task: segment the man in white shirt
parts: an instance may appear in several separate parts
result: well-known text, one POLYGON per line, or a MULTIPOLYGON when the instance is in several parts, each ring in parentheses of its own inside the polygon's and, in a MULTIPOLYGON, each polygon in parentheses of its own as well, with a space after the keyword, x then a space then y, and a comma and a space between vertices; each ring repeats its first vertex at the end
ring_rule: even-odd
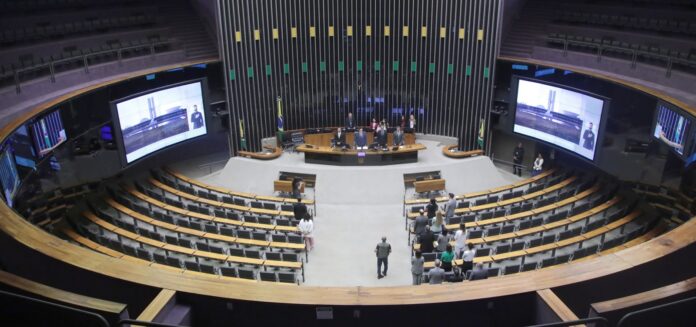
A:
POLYGON ((309 219, 307 215, 305 215, 298 225, 298 228, 304 238, 307 251, 310 251, 314 246, 314 242, 312 233, 313 231, 313 220, 309 219))
POLYGON ((461 223, 460 225, 460 229, 456 232, 454 236, 455 244, 455 255, 459 258, 461 258, 461 253, 465 247, 466 237, 465 223, 461 223))

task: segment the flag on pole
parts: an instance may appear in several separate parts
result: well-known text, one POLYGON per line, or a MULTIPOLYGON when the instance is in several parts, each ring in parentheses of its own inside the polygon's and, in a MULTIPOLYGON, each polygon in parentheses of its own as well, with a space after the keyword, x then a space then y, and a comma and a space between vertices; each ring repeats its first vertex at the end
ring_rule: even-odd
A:
POLYGON ((284 124, 282 110, 282 99, 279 95, 277 98, 277 127, 280 132, 284 131, 284 124))
POLYGON ((247 147, 244 130, 244 123, 242 119, 240 119, 239 122, 240 140, 240 149, 245 150, 247 149, 247 147))
POLYGON ((480 125, 478 137, 477 142, 480 148, 483 149, 484 144, 485 126, 485 119, 481 119, 480 121, 480 125))
POLYGON ((281 144, 283 140, 284 128, 284 123, 282 111, 282 99, 279 95, 276 100, 277 102, 277 126, 278 130, 277 135, 278 140, 279 140, 281 144))

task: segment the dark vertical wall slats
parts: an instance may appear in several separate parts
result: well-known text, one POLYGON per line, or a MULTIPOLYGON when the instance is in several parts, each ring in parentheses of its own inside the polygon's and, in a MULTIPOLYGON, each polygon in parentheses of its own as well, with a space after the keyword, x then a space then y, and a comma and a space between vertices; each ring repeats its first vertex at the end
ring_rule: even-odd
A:
POLYGON ((372 117, 386 120, 392 125, 399 124, 400 118, 393 109, 401 109, 406 118, 412 109, 416 115, 418 132, 458 137, 462 149, 478 148, 479 120, 485 119, 487 133, 492 103, 495 60, 499 47, 500 0, 363 0, 341 1, 299 0, 218 0, 220 42, 227 79, 227 96, 230 112, 232 155, 240 148, 239 119, 244 120, 246 147, 253 151, 261 150, 261 139, 274 135, 277 129, 277 97, 281 96, 285 130, 342 125, 348 112, 352 112, 359 125, 368 125, 372 117), (479 28, 484 30, 484 41, 476 40, 479 28), (242 32, 242 42, 236 42, 235 32, 242 32), (273 39, 273 28, 278 28, 279 39, 273 39), (459 38, 459 28, 465 29, 464 39, 459 38), (334 27, 334 37, 329 36, 329 25, 334 27), (404 26, 408 26, 408 37, 403 36, 404 26), (255 30, 260 31, 260 40, 255 40, 255 30), (427 27, 427 36, 422 36, 422 27, 427 27), (446 29, 444 38, 439 34, 442 27, 446 29), (231 69, 235 72, 234 80, 229 79, 231 69), (348 26, 352 26, 352 36, 347 35, 348 26), (292 38, 292 28, 296 28, 297 36, 292 38), (389 36, 385 36, 385 26, 389 26, 389 36), (366 35, 367 25, 371 27, 370 36, 366 35), (363 63, 360 72, 357 66, 359 61, 363 63), (309 35, 312 26, 316 36, 309 35), (433 72, 429 69, 432 62, 435 66, 433 72), (287 64, 290 73, 284 72, 287 64), (379 62, 379 72, 374 65, 379 62), (412 72, 412 61, 416 66, 412 72))

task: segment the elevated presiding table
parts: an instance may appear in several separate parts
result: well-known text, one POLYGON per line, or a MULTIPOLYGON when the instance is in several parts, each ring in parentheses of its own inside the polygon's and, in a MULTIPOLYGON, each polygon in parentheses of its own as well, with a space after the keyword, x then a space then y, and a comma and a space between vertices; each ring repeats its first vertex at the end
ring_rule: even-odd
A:
POLYGON ((418 162, 418 151, 426 149, 425 145, 419 144, 404 145, 395 150, 392 146, 387 150, 363 150, 335 148, 327 146, 318 146, 303 144, 296 148, 296 151, 304 153, 306 163, 353 166, 362 165, 387 165, 418 162))

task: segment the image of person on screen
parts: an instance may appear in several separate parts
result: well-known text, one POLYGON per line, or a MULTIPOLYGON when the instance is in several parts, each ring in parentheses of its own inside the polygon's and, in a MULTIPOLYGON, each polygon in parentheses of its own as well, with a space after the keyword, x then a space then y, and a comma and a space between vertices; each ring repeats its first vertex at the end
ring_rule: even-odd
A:
POLYGON ((204 123, 203 116, 198 110, 198 109, 197 105, 193 105, 194 109, 194 111, 191 115, 191 123, 193 124, 193 128, 196 129, 204 126, 204 123))
POLYGON ((358 133, 355 134, 354 141, 355 145, 357 149, 365 149, 367 146, 367 136, 363 129, 364 128, 360 128, 358 132, 358 133))
POLYGON ((589 150, 593 150, 594 149, 595 141, 595 134, 593 130, 593 124, 594 123, 590 122, 589 123, 588 129, 585 130, 583 134, 583 138, 584 142, 583 143, 583 147, 589 150))

